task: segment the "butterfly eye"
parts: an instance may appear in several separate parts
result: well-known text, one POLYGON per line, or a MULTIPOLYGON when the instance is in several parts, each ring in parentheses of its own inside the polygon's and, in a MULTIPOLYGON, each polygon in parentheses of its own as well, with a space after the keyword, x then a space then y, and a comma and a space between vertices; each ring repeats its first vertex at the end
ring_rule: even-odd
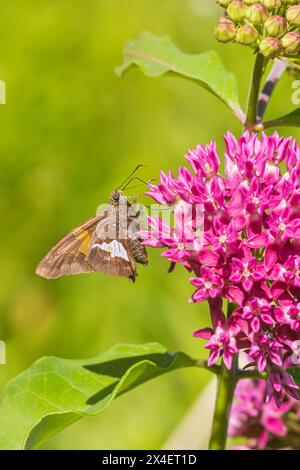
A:
POLYGON ((119 193, 115 193, 113 196, 114 201, 117 201, 115 202, 119 201, 120 197, 119 193))

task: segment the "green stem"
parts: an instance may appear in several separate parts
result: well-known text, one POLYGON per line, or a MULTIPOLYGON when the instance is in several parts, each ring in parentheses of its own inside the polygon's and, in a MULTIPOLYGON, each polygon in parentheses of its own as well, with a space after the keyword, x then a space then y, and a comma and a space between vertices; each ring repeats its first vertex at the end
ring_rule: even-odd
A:
POLYGON ((243 370, 238 372, 238 380, 243 379, 257 379, 266 380, 267 378, 267 373, 260 373, 256 370, 252 370, 248 371, 247 370, 243 370))
MULTIPOLYGON (((231 369, 229 371, 223 361, 218 376, 218 381, 217 394, 212 429, 209 447, 210 450, 224 450, 226 447, 228 424, 236 384, 238 379, 237 375, 238 371, 238 355, 235 355, 231 369)), ((228 311, 227 318, 229 318, 234 309, 234 305, 229 303, 228 304, 228 311)))
POLYGON ((209 447, 210 450, 224 450, 226 447, 228 424, 237 378, 235 372, 235 363, 230 371, 228 370, 223 361, 221 368, 221 372, 218 378, 218 385, 215 409, 211 437, 209 447))
POLYGON ((259 97, 260 91, 260 87, 265 63, 265 59, 263 55, 259 53, 257 53, 251 80, 249 91, 247 107, 246 120, 245 128, 251 130, 255 129, 257 122, 257 114, 259 97))
POLYGON ((199 358, 196 362, 196 367, 202 368, 205 369, 210 372, 218 375, 220 372, 221 367, 217 365, 209 366, 208 365, 207 361, 200 359, 199 358))

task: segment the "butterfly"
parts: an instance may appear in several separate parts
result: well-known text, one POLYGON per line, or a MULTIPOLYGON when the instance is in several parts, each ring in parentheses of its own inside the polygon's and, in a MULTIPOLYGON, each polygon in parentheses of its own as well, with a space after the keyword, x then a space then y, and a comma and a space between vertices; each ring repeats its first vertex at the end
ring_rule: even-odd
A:
POLYGON ((42 260, 37 267, 36 273, 42 277, 49 279, 56 279, 63 276, 94 272, 98 272, 113 276, 127 277, 134 282, 137 275, 136 262, 145 266, 148 264, 147 251, 137 233, 140 226, 139 218, 140 214, 129 202, 123 191, 115 190, 110 197, 108 206, 97 213, 97 215, 89 219, 65 235, 50 251, 42 260))

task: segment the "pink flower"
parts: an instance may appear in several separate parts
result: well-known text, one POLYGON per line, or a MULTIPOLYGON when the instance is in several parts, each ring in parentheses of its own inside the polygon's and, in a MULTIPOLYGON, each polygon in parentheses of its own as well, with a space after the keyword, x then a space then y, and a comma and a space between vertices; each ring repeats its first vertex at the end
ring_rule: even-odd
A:
POLYGON ((283 362, 281 353, 284 347, 277 339, 275 335, 273 335, 272 331, 266 331, 255 338, 252 343, 250 349, 248 353, 249 357, 254 360, 257 364, 258 370, 261 373, 265 371, 268 364, 269 363, 278 367, 283 367, 283 362))
MULTIPOLYGON (((246 440, 242 447, 244 450, 274 449, 278 448, 278 443, 281 442, 280 448, 291 447, 291 436, 294 432, 297 441, 297 432, 288 429, 289 417, 293 415, 295 421, 297 421, 299 413, 299 404, 291 398, 284 396, 284 400, 278 407, 273 398, 267 404, 265 399, 266 391, 266 383, 262 380, 258 380, 244 379, 239 382, 235 391, 235 397, 230 416, 228 434, 231 438, 243 438, 246 440)), ((234 449, 241 448, 234 445, 234 449)))
POLYGON ((300 302, 296 303, 298 304, 292 303, 279 306, 281 307, 276 307, 274 310, 274 315, 276 319, 279 323, 283 324, 285 323, 289 325, 291 329, 298 333, 300 332, 300 302))
POLYGON ((172 207, 174 212, 174 226, 170 226, 158 218, 149 218, 150 230, 142 232, 145 245, 166 249, 161 255, 174 264, 178 263, 193 274, 189 280, 196 289, 191 298, 191 302, 217 302, 219 323, 214 321, 215 311, 211 308, 212 328, 199 331, 197 337, 206 338, 210 355, 209 364, 213 364, 222 356, 227 366, 231 367, 233 355, 242 350, 248 354, 250 363, 260 371, 268 374, 268 396, 274 396, 275 403, 279 404, 283 391, 297 397, 297 387, 286 374, 284 365, 293 357, 293 342, 300 339, 300 152, 297 142, 289 138, 280 137, 276 131, 271 137, 263 133, 261 138, 247 131, 237 140, 229 131, 225 137, 225 177, 220 173, 220 161, 215 142, 188 151, 186 158, 192 169, 179 168, 177 178, 171 173, 162 173, 159 185, 150 185, 148 194, 156 201, 172 207), (220 306, 221 299, 226 299, 231 303, 236 304, 230 318, 226 318, 220 306), (202 213, 201 219, 194 217, 200 206, 202 213))
POLYGON ((202 329, 195 332, 194 336, 201 339, 209 340, 205 347, 210 350, 210 356, 208 362, 208 366, 215 364, 222 355, 225 364, 228 369, 231 369, 234 355, 238 352, 237 342, 235 337, 239 331, 234 324, 227 320, 222 312, 219 309, 214 315, 214 321, 215 327, 214 329, 208 328, 202 329))
POLYGON ((253 298, 255 299, 249 300, 248 304, 244 306, 239 314, 240 318, 250 323, 250 331, 256 334, 260 331, 263 326, 263 324, 271 326, 274 322, 274 319, 271 313, 272 309, 269 301, 263 298, 262 299, 258 298, 253 298))
POLYGON ((198 289, 192 297, 192 301, 197 302, 206 300, 209 298, 215 298, 221 295, 222 291, 223 283, 222 277, 215 273, 211 268, 201 267, 200 272, 201 273, 199 277, 190 278, 190 282, 198 289))
POLYGON ((245 292, 250 292, 253 286, 253 283, 262 281, 265 277, 264 272, 264 268, 263 264, 258 263, 257 259, 250 255, 242 260, 233 257, 231 261, 231 266, 232 272, 230 278, 230 280, 236 284, 242 283, 242 286, 245 292))
POLYGON ((162 170, 160 175, 161 179, 161 183, 157 186, 149 184, 150 191, 146 193, 151 197, 157 202, 161 204, 172 204, 176 201, 177 195, 174 190, 174 186, 175 180, 171 172, 167 176, 162 170))
POLYGON ((186 158, 195 172, 199 174, 204 178, 209 179, 218 174, 220 164, 220 160, 217 151, 215 142, 213 142, 204 148, 199 144, 195 150, 189 150, 186 158))
POLYGON ((278 407, 282 405, 284 398, 287 395, 295 399, 295 400, 299 400, 298 391, 299 388, 292 377, 289 373, 283 370, 279 369, 274 369, 267 380, 266 387, 266 399, 268 403, 271 399, 273 397, 278 407))

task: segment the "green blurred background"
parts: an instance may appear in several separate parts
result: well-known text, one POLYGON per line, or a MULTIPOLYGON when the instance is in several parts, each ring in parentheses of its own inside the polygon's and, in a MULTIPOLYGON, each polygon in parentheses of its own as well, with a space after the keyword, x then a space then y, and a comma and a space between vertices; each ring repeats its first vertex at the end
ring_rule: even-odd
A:
MULTIPOLYGON (((157 177, 160 168, 175 170, 182 163, 186 149, 215 138, 223 150, 222 134, 229 128, 237 134, 241 128, 222 103, 192 83, 172 77, 153 79, 145 78, 136 70, 130 71, 122 81, 114 75, 114 68, 122 62, 122 49, 127 38, 134 38, 145 28, 158 35, 167 34, 186 52, 201 52, 215 47, 227 67, 239 76, 241 98, 244 103, 252 60, 250 50, 236 46, 224 46, 216 43, 212 32, 220 11, 213 0, 67 0, 13 0, 0 5, 0 77, 7 85, 7 104, 0 107, 0 206, 2 225, 1 236, 0 293, 0 338, 7 342, 7 365, 0 367, 1 385, 44 355, 56 355, 71 358, 86 358, 97 354, 118 342, 160 342, 173 351, 183 350, 195 356, 206 357, 201 343, 192 338, 192 332, 208 322, 206 307, 186 303, 192 291, 187 274, 179 268, 171 275, 165 274, 169 264, 155 250, 151 251, 149 269, 140 269, 139 281, 133 286, 126 280, 94 275, 66 278, 51 282, 38 278, 34 273, 37 263, 55 241, 69 229, 94 214, 98 204, 106 201, 111 190, 120 184, 138 162, 148 166, 140 173, 145 179, 157 177)), ((48 442, 47 449, 75 449, 160 448, 209 380, 208 373, 187 369, 154 381, 117 400, 113 406, 99 417, 82 420, 48 442)), ((270 114, 291 109, 291 79, 287 76, 278 88, 270 114)))

